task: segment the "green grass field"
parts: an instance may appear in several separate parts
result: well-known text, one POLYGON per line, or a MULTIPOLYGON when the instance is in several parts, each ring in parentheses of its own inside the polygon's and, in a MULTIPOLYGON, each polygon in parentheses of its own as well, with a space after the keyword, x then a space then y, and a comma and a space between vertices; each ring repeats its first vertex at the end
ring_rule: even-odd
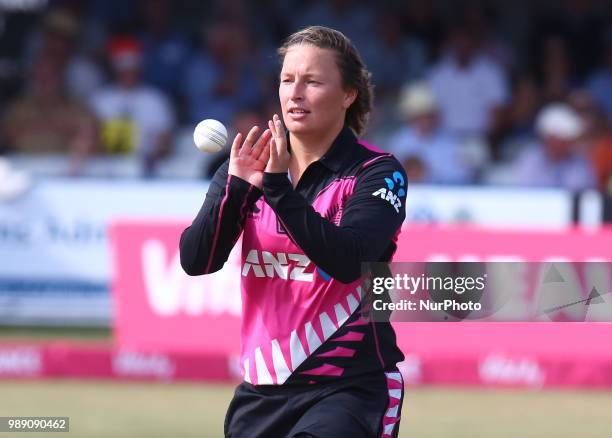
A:
MULTIPOLYGON (((233 386, 198 383, 136 383, 88 381, 0 381, 0 416, 70 416, 70 437, 221 437, 224 414, 233 392, 233 386)), ((451 389, 408 389, 402 416, 401 437, 435 438, 440 437, 466 438, 529 437, 574 438, 609 438, 612 434, 612 393, 607 392, 533 391, 451 389)), ((21 433, 17 437, 43 435, 21 433)), ((2 432, 0 438, 10 435, 2 432)))
MULTIPOLYGON (((233 385, 198 383, 144 383, 68 380, 28 381, 0 381, 0 416, 70 416, 70 432, 66 435, 79 438, 108 437, 198 437, 222 437, 224 414, 233 393, 233 385)), ((485 389, 407 388, 402 417, 401 438, 412 438, 608 438, 612 437, 612 392, 497 390, 485 389)), ((0 327, 0 340, 40 340, 67 339, 78 341, 110 342, 113 336, 108 328, 0 327)), ((19 433, 17 437, 40 437, 47 434, 19 433)), ((0 438, 9 437, 9 433, 0 433, 0 438)))

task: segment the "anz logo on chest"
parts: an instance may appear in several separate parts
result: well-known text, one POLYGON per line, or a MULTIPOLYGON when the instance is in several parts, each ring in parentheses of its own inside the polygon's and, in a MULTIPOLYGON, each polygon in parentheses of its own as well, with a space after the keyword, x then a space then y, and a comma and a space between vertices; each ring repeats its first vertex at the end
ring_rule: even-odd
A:
POLYGON ((248 252, 242 268, 242 276, 247 276, 252 272, 254 276, 260 278, 267 277, 272 278, 276 277, 287 280, 287 279, 308 282, 313 282, 314 272, 306 273, 305 270, 311 264, 311 260, 303 254, 299 254, 279 252, 275 255, 267 251, 261 251, 253 249, 248 252))
POLYGON ((403 175, 399 171, 395 171, 392 175, 392 178, 384 178, 387 186, 379 189, 372 193, 373 196, 378 197, 389 202, 399 214, 402 204, 401 197, 405 196, 405 181, 403 175), (393 191, 396 185, 398 189, 396 195, 393 191))

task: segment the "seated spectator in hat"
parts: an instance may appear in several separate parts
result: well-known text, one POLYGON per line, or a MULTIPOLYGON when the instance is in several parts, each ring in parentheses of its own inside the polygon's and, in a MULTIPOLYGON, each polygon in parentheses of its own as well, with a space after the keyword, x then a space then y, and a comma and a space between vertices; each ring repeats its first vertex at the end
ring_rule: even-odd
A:
POLYGON ((93 95, 90 103, 101 122, 101 143, 107 154, 137 155, 141 160, 143 176, 153 176, 157 163, 169 154, 171 137, 175 123, 174 112, 167 98, 160 90, 144 85, 141 80, 142 51, 136 39, 129 37, 115 38, 110 44, 110 59, 115 76, 115 83, 108 86, 93 95))
POLYGON ((4 114, 0 127, 2 142, 8 151, 26 154, 66 154, 70 156, 69 174, 74 175, 81 173, 87 157, 96 150, 96 118, 84 103, 68 97, 63 86, 63 65, 59 59, 46 57, 37 60, 31 70, 25 94, 9 104, 4 114))
POLYGON ((409 181, 436 184, 467 184, 472 182, 474 178, 474 172, 462 155, 461 144, 452 136, 442 130, 439 121, 439 111, 437 101, 428 86, 424 83, 413 83, 402 90, 399 102, 399 110, 407 123, 391 136, 389 144, 390 151, 405 167, 409 181))
POLYGON ((536 131, 538 138, 536 143, 526 147, 513 164, 513 172, 516 184, 520 185, 538 187, 556 187, 576 191, 587 189, 595 187, 595 174, 587 157, 582 153, 580 141, 584 131, 584 125, 577 113, 568 104, 554 103, 546 106, 539 113, 536 120, 536 131))

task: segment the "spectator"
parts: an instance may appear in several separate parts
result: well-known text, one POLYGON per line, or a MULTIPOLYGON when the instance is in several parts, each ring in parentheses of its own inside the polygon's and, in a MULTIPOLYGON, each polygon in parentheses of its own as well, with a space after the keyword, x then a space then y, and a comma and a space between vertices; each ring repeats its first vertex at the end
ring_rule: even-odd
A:
POLYGON ((584 131, 583 123, 576 112, 569 105, 556 103, 548 105, 541 110, 536 119, 536 130, 539 142, 526 148, 513 165, 516 184, 538 187, 557 187, 576 191, 594 187, 595 181, 593 170, 589 162, 581 152, 579 140, 584 131))
POLYGON ((592 163, 596 173, 598 188, 609 196, 612 196, 612 134, 608 126, 606 132, 599 137, 597 139, 592 145, 591 156, 592 163))
POLYGON ((317 0, 312 2, 304 2, 305 8, 297 13, 292 13, 292 29, 299 29, 311 25, 319 25, 333 28, 340 31, 350 38, 358 48, 362 47, 372 36, 373 26, 373 6, 368 4, 366 7, 362 2, 354 0, 317 0))
POLYGON ((438 184, 466 184, 473 181, 474 173, 462 156, 460 144, 451 136, 443 132, 439 125, 439 116, 437 104, 434 95, 425 83, 415 83, 408 86, 402 91, 399 103, 399 110, 405 119, 407 123, 390 138, 390 150, 405 167, 409 181, 438 184))
POLYGON ((94 94, 91 101, 92 107, 102 122, 101 136, 103 145, 108 154, 137 154, 141 160, 143 176, 153 176, 156 164, 170 153, 170 140, 174 125, 174 113, 165 95, 159 90, 143 85, 141 81, 142 51, 136 39, 129 37, 113 39, 110 48, 111 63, 116 77, 116 82, 94 94))
POLYGON ((102 71, 96 63, 88 56, 82 54, 77 51, 77 45, 81 33, 82 23, 74 13, 67 9, 56 9, 47 14, 43 20, 42 31, 31 38, 31 55, 34 60, 46 57, 52 59, 59 63, 63 73, 62 81, 66 91, 71 96, 78 99, 87 99, 91 94, 102 86, 104 82, 104 76, 102 71))
POLYGON ((430 72, 428 78, 429 84, 439 104, 443 127, 453 134, 465 137, 486 137, 496 129, 498 115, 507 100, 507 87, 505 74, 498 66, 485 57, 481 55, 474 36, 469 29, 463 26, 457 26, 452 29, 449 36, 449 51, 430 72))
POLYGON ((412 0, 410 1, 398 3, 398 9, 394 11, 399 17, 401 21, 403 32, 408 36, 422 42, 426 48, 428 62, 438 58, 440 48, 442 44, 443 33, 444 33, 442 20, 438 8, 441 4, 428 0, 412 0))
POLYGON ((598 106, 593 97, 585 90, 578 90, 570 95, 570 102, 581 118, 584 126, 583 140, 586 147, 586 152, 590 158, 596 176, 598 188, 602 191, 612 195, 612 133, 610 129, 610 124, 602 108, 598 106))
MULTIPOLYGON (((541 14, 535 13, 531 35, 530 47, 537 48, 541 42, 551 36, 557 37, 564 41, 567 57, 573 61, 571 67, 571 76, 581 80, 585 78, 585 74, 595 68, 601 56, 603 37, 606 22, 609 18, 609 2, 599 2, 591 0, 564 0, 551 3, 552 8, 541 8, 541 14)), ((538 57, 533 60, 538 61, 542 57, 538 57)))
POLYGON ((541 90, 537 85, 534 78, 526 73, 520 73, 517 78, 514 85, 510 102, 505 111, 504 122, 504 129, 500 132, 501 144, 497 150, 498 154, 497 158, 501 161, 507 161, 516 158, 516 153, 522 144, 531 140, 535 134, 534 122, 537 114, 541 106, 541 90))
POLYGON ((538 84, 541 89, 544 102, 553 102, 566 100, 569 94, 578 83, 572 73, 572 68, 573 61, 567 40, 563 37, 559 35, 549 35, 540 42, 540 46, 536 53, 536 58, 534 64, 536 67, 536 75, 538 79, 538 84))
POLYGON ((69 174, 74 175, 79 174, 87 157, 96 150, 96 124, 94 116, 82 102, 67 97, 63 87, 62 80, 64 72, 61 59, 45 57, 37 60, 32 68, 25 95, 12 102, 5 112, 0 129, 4 142, 9 150, 17 153, 32 154, 70 154, 69 174))
POLYGON ((239 108, 256 105, 260 98, 260 77, 256 69, 257 63, 254 58, 247 53, 247 37, 239 26, 226 22, 220 22, 207 31, 203 40, 203 46, 201 51, 193 56, 186 68, 183 84, 183 93, 188 106, 188 115, 191 123, 196 123, 205 118, 214 118, 226 124, 231 122, 239 108))
POLYGON ((189 43, 184 35, 176 31, 173 27, 173 11, 172 4, 167 0, 147 0, 142 2, 145 27, 139 38, 143 49, 143 79, 147 83, 161 89, 166 93, 174 98, 178 97, 180 89, 180 81, 177 81, 177 72, 181 72, 187 61, 190 50, 189 43))
POLYGON ((458 13, 462 16, 466 26, 470 29, 477 46, 481 55, 486 57, 499 66, 506 70, 510 69, 513 64, 513 54, 511 49, 505 42, 498 38, 493 34, 492 30, 499 21, 496 13, 489 3, 482 1, 472 1, 459 5, 461 9, 458 13))
POLYGON ((399 17, 387 12, 383 12, 378 15, 376 24, 377 28, 375 35, 371 38, 362 51, 365 62, 369 65, 373 76, 373 81, 376 87, 377 98, 386 97, 400 89, 403 83, 420 79, 424 73, 427 59, 426 48, 419 40, 403 35, 399 17))
POLYGON ((604 62, 602 66, 590 76, 587 82, 587 87, 590 93, 599 105, 604 109, 608 119, 612 122, 612 26, 606 36, 606 47, 603 58, 604 62))

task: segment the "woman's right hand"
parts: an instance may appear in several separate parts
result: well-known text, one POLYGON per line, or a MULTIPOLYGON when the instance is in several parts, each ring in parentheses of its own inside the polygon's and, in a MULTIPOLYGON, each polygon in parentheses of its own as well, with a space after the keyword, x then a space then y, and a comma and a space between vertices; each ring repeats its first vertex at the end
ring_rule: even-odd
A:
POLYGON ((228 173, 244 180, 248 182, 252 185, 262 189, 263 172, 268 162, 270 154, 269 142, 271 138, 271 131, 267 129, 257 138, 260 129, 255 125, 249 132, 241 146, 242 134, 238 133, 235 138, 231 147, 228 173))

